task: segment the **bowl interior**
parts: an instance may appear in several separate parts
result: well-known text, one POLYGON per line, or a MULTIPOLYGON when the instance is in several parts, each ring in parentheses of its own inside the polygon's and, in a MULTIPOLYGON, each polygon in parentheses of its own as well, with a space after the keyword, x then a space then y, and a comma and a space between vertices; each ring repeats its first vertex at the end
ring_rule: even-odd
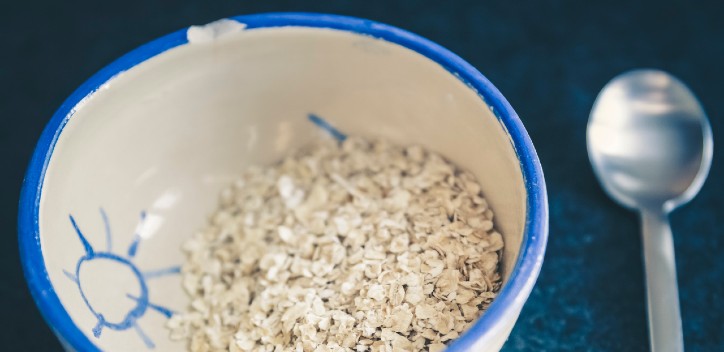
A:
POLYGON ((307 119, 310 113, 321 117, 344 133, 389 139, 400 144, 420 144, 443 155, 477 175, 496 216, 495 221, 506 242, 502 272, 507 280, 517 259, 526 218, 526 192, 521 169, 509 136, 492 111, 476 92, 436 62, 400 45, 342 30, 302 27, 238 29, 214 38, 197 39, 164 52, 112 78, 76 106, 56 142, 43 181, 38 222, 43 259, 55 293, 77 327, 96 347, 112 350, 179 350, 180 344, 169 340, 164 325, 171 312, 183 310, 188 303, 177 270, 184 259, 179 245, 205 223, 207 217, 215 208, 218 192, 248 165, 273 163, 295 148, 326 133, 307 119))

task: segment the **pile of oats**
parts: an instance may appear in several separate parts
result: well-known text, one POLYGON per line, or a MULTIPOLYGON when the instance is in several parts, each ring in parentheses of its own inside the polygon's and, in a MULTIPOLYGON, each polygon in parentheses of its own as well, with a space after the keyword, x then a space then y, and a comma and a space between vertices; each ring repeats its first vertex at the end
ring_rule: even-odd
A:
POLYGON ((190 311, 172 316, 168 323, 172 338, 186 340, 191 351, 442 351, 446 343, 460 335, 490 304, 502 284, 498 268, 503 241, 501 234, 494 229, 493 216, 475 178, 438 155, 416 146, 404 148, 381 141, 370 142, 359 138, 348 138, 343 142, 329 141, 308 147, 269 168, 251 168, 221 194, 219 208, 211 218, 209 226, 183 245, 188 260, 183 267, 183 286, 191 298, 190 311))

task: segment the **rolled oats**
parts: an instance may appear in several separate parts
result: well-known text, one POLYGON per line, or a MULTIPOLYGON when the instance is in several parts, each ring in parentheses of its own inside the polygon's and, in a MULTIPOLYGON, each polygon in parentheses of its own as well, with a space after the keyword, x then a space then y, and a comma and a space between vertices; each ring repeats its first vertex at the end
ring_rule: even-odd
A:
POLYGON ((305 148, 272 167, 247 169, 236 182, 221 192, 218 211, 210 218, 208 226, 183 244, 187 260, 183 268, 183 287, 192 300, 187 312, 174 315, 168 323, 172 338, 186 341, 191 351, 443 351, 446 343, 458 337, 489 305, 500 287, 499 262, 504 237, 494 228, 493 213, 481 193, 481 187, 472 174, 459 169, 443 158, 418 146, 401 148, 384 141, 371 141, 348 137, 343 143, 328 141, 305 148))

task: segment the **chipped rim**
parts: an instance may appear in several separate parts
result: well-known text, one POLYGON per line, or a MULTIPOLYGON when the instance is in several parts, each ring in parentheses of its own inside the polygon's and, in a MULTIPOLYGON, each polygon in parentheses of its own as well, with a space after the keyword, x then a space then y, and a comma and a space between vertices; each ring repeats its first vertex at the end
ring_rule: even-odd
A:
MULTIPOLYGON (((518 258, 510 277, 486 312, 461 336, 448 347, 448 351, 470 350, 483 340, 489 341, 504 328, 503 324, 511 319, 515 320, 532 289, 541 269, 548 236, 548 211, 546 187, 541 166, 533 145, 517 114, 503 96, 479 71, 450 51, 428 40, 410 32, 388 25, 368 20, 345 16, 310 13, 264 13, 230 18, 246 25, 246 29, 293 26, 336 29, 371 36, 406 47, 436 62, 469 86, 489 105, 509 135, 519 161, 527 194, 525 230, 518 258)), ((159 38, 139 47, 109 64, 86 81, 70 95, 53 115, 40 136, 26 173, 21 190, 19 205, 18 230, 21 259, 26 279, 32 295, 43 316, 65 347, 82 351, 101 351, 75 324, 54 291, 46 269, 42 253, 39 226, 39 211, 44 177, 56 143, 64 127, 72 116, 77 105, 121 73, 165 51, 187 43, 187 27, 159 38)))

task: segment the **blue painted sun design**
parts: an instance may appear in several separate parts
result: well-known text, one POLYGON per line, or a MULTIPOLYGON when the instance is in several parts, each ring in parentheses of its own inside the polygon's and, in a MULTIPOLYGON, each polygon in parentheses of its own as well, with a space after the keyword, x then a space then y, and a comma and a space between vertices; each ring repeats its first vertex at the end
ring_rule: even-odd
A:
MULTIPOLYGON (((155 345, 152 340, 139 326, 137 322, 150 309, 155 311, 169 318, 174 314, 172 310, 161 305, 149 302, 148 280, 180 273, 180 266, 174 266, 158 270, 148 271, 141 271, 133 261, 137 253, 142 239, 140 232, 146 218, 146 213, 141 211, 140 220, 131 243, 123 254, 114 253, 112 247, 112 237, 111 230, 106 212, 100 207, 100 214, 104 225, 106 241, 106 248, 102 251, 96 250, 89 242, 80 229, 74 217, 69 215, 70 222, 84 248, 84 255, 80 257, 73 272, 64 270, 65 275, 76 284, 83 300, 90 311, 98 321, 92 330, 94 337, 99 338, 104 329, 108 329, 120 331, 133 329, 148 348, 153 349, 155 345), (90 263, 104 262, 113 266, 120 270, 130 271, 137 282, 140 294, 134 295, 126 293, 126 297, 136 303, 121 319, 111 319, 93 305, 100 302, 91 302, 82 285, 81 269, 90 263)), ((125 290, 125 287, 117 287, 118 290, 125 290)))

